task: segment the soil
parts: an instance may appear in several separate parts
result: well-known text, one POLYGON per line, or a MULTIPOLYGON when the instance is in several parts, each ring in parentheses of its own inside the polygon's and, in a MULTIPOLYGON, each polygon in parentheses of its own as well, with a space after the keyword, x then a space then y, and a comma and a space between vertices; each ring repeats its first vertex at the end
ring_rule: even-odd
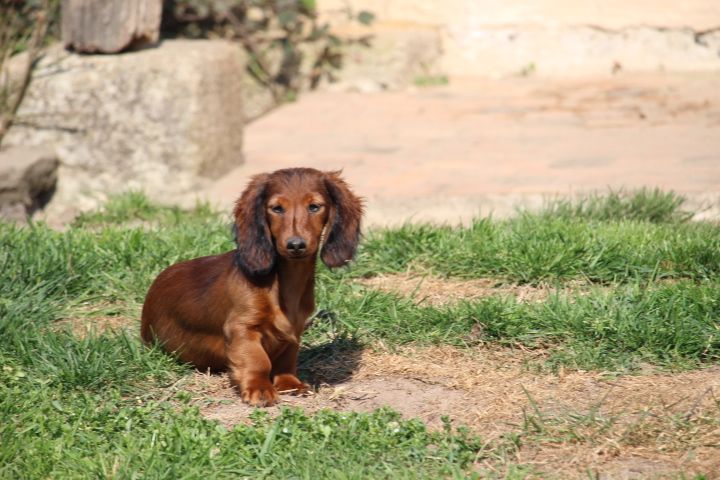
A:
POLYGON ((492 296, 511 296, 521 302, 537 302, 545 300, 555 289, 547 285, 541 286, 518 285, 487 278, 464 280, 438 278, 433 276, 410 273, 381 275, 357 281, 367 287, 411 298, 418 304, 437 306, 464 300, 472 300, 492 296))
MULTIPOLYGON (((367 412, 385 406, 393 408, 407 418, 420 418, 432 428, 442 428, 441 416, 447 415, 455 425, 464 425, 491 442, 502 442, 508 433, 524 432, 527 439, 517 453, 517 462, 532 466, 538 470, 568 476, 594 471, 602 474, 602 478, 645 478, 650 475, 671 475, 678 472, 720 472, 720 430, 716 423, 706 427, 701 420, 717 418, 720 393, 720 366, 688 372, 616 377, 602 372, 582 372, 539 373, 526 367, 531 360, 526 352, 485 348, 471 351, 443 348, 403 349, 397 353, 363 350, 353 376, 339 383, 321 383, 313 393, 302 397, 283 395, 279 404, 267 410, 276 415, 281 407, 298 407, 309 413, 324 409, 367 412), (542 417, 546 430, 540 433, 527 430, 526 415, 542 417), (673 431, 678 418, 688 419, 690 429, 673 431)), ((204 415, 229 427, 248 421, 252 408, 242 403, 224 375, 210 375, 198 372, 177 388, 194 392, 192 400, 204 415)), ((498 470, 497 465, 479 463, 478 469, 498 470)), ((322 365, 321 370, 332 369, 334 365, 322 365)))
POLYGON ((80 315, 60 319, 53 323, 51 327, 53 331, 60 331, 68 328, 77 338, 84 338, 91 334, 99 335, 106 332, 111 332, 132 327, 135 322, 139 329, 139 320, 134 320, 122 315, 97 315, 98 308, 87 309, 87 315, 80 315))

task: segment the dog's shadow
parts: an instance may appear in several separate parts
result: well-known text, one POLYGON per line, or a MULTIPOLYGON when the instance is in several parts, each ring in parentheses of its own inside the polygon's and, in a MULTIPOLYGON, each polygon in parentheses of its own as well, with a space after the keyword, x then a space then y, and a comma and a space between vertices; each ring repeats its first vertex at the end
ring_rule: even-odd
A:
POLYGON ((300 351, 298 361, 298 373, 300 378, 312 385, 316 389, 322 385, 336 385, 347 381, 352 377, 358 366, 362 355, 363 347, 356 339, 346 335, 340 335, 327 342, 308 346, 300 351))

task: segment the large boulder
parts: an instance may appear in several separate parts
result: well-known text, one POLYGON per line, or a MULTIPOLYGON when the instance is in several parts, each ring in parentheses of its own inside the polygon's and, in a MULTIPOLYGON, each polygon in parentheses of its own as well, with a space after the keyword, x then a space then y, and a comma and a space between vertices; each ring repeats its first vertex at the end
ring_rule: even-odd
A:
POLYGON ((68 208, 78 211, 94 207, 110 193, 131 189, 145 190, 151 197, 162 199, 193 191, 242 163, 243 124, 242 78, 245 71, 244 51, 238 44, 217 40, 176 40, 162 42, 158 47, 117 55, 80 55, 68 52, 57 46, 50 48, 37 67, 19 112, 18 119, 5 138, 4 145, 53 145, 61 162, 57 191, 48 208, 67 213, 68 208))
POLYGON ((50 147, 17 147, 0 150, 0 218, 18 221, 22 221, 39 208, 43 207, 54 191, 57 179, 57 171, 59 163, 54 151, 50 147))

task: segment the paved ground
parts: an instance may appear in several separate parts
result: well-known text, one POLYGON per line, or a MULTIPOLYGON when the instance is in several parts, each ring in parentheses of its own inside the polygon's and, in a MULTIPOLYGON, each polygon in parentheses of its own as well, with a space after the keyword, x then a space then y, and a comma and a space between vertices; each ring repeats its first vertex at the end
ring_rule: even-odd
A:
POLYGON ((655 186, 687 194, 694 205, 712 205, 701 216, 720 218, 720 78, 719 74, 618 76, 605 78, 555 80, 524 78, 498 80, 458 79, 443 87, 376 93, 321 92, 305 95, 297 102, 283 107, 249 125, 246 130, 246 164, 222 178, 200 195, 227 210, 253 173, 293 166, 307 166, 323 169, 342 169, 355 190, 367 199, 369 225, 396 224, 411 219, 416 221, 465 222, 478 213, 510 214, 518 204, 538 206, 546 196, 625 187, 655 186))

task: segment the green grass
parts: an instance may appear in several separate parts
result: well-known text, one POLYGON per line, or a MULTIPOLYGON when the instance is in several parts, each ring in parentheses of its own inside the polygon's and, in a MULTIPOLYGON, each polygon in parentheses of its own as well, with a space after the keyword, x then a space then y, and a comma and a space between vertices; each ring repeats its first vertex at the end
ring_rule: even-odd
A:
MULTIPOLYGON (((679 197, 659 192, 641 191, 634 195, 613 193, 605 197, 591 197, 578 203, 558 202, 536 214, 526 213, 509 220, 480 219, 470 228, 411 226, 371 234, 362 247, 356 267, 334 273, 319 267, 318 307, 334 312, 344 333, 368 344, 380 339, 388 344, 425 343, 471 346, 482 341, 550 348, 557 353, 552 360, 582 368, 614 368, 649 361, 666 365, 715 361, 719 353, 720 281, 720 226, 710 223, 688 222, 679 197), (531 283, 577 280, 605 285, 584 295, 565 290, 538 304, 524 304, 498 297, 441 308, 424 307, 353 284, 353 277, 410 268, 428 269, 437 273, 465 277, 493 277, 531 283)), ((134 193, 111 200, 107 211, 95 212, 66 232, 56 232, 40 224, 22 228, 0 223, 0 263, 3 285, 0 289, 0 311, 19 308, 17 299, 35 295, 39 298, 30 309, 57 309, 56 316, 79 306, 102 302, 120 305, 115 313, 135 314, 153 278, 166 266, 184 259, 226 251, 233 247, 228 218, 202 207, 189 211, 153 205, 141 195, 134 193), (159 221, 160 228, 126 223, 133 215, 159 221)))
POLYGON ((633 192, 621 190, 600 194, 595 193, 575 200, 556 199, 548 203, 541 213, 547 218, 558 218, 571 221, 577 219, 603 221, 636 221, 656 223, 681 223, 689 221, 692 217, 693 213, 683 208, 686 202, 685 198, 674 193, 655 189, 641 189, 633 192))
POLYGON ((608 283, 645 281, 668 278, 685 278, 699 280, 717 279, 720 275, 720 227, 708 223, 664 224, 625 220, 608 222, 578 219, 571 221, 539 215, 524 214, 512 220, 496 221, 485 219, 476 221, 468 228, 458 228, 409 225, 368 235, 357 266, 353 270, 356 275, 370 276, 378 273, 401 272, 409 269, 430 271, 438 275, 464 278, 495 277, 528 284, 574 280, 608 283))
POLYGON ((449 84, 449 78, 445 75, 424 75, 420 76, 416 76, 413 81, 414 85, 420 87, 426 87, 443 86, 449 84))
MULTIPOLYGON (((474 460, 513 461, 513 445, 491 447, 460 429, 430 432, 418 421, 404 421, 388 410, 369 414, 321 413, 311 416, 287 409, 275 420, 259 414, 252 423, 228 431, 181 403, 186 394, 166 399, 171 385, 190 371, 168 356, 140 344, 136 330, 76 337, 68 328, 58 328, 57 319, 87 314, 88 307, 103 308, 106 315, 136 316, 150 282, 164 267, 184 259, 231 250, 230 218, 202 206, 190 211, 154 205, 137 192, 112 199, 106 209, 82 216, 68 230, 58 233, 39 223, 24 227, 0 224, 0 478, 89 477, 198 478, 202 477, 293 478, 433 478, 469 475, 474 460)), ((331 273, 319 267, 318 306, 333 313, 306 334, 313 355, 324 355, 330 338, 349 339, 352 345, 448 344, 471 349, 484 342, 550 350, 549 365, 614 370, 632 369, 641 362, 686 368, 717 361, 720 354, 720 228, 716 224, 687 222, 680 198, 648 190, 637 194, 614 194, 573 203, 554 203, 540 213, 524 213, 511 220, 478 219, 470 229, 412 226, 369 234, 354 268, 331 273), (520 303, 500 296, 439 308, 417 306, 410 301, 368 289, 354 282, 355 277, 415 268, 456 277, 491 277, 528 283, 582 280, 590 285, 589 292, 562 291, 539 303, 520 303)), ((528 470, 508 466, 508 475, 523 479, 528 470)))
MULTIPOLYGON (((179 406, 188 395, 164 399, 165 388, 190 371, 165 354, 142 346, 135 332, 93 334, 79 339, 67 329, 51 328, 56 320, 79 312, 87 303, 116 302, 127 304, 130 312, 141 302, 150 281, 165 266, 181 259, 231 249, 228 221, 214 214, 200 215, 178 211, 173 218, 165 217, 162 229, 148 229, 146 224, 128 228, 112 222, 130 220, 123 210, 86 218, 82 226, 57 233, 40 224, 24 228, 0 224, 0 478, 208 478, 401 478, 433 478, 464 475, 479 451, 478 439, 462 431, 429 432, 421 422, 402 420, 390 410, 361 415, 321 412, 311 417, 287 409, 276 420, 259 413, 251 425, 239 425, 230 431, 202 417, 196 408, 179 406)), ((166 214, 158 207, 139 209, 156 217, 166 214)))
POLYGON ((5 284, 3 290, 18 294, 30 288, 44 288, 48 299, 59 299, 77 301, 104 299, 110 301, 141 301, 153 277, 168 265, 185 259, 222 252, 232 248, 229 222, 217 216, 199 217, 182 213, 176 222, 165 224, 160 228, 148 229, 141 226, 129 227, 111 224, 95 229, 76 227, 63 232, 56 232, 41 224, 20 228, 7 224, 0 224, 0 266, 5 284))
POLYGON ((546 301, 535 303, 521 303, 512 298, 494 297, 442 307, 425 307, 416 305, 410 300, 348 284, 327 288, 331 281, 322 282, 319 298, 322 306, 336 313, 341 330, 370 344, 381 339, 386 345, 417 344, 443 344, 471 348, 479 344, 488 343, 549 349, 553 352, 550 363, 584 369, 632 369, 645 362, 677 368, 718 361, 720 356, 720 282, 695 283, 690 281, 648 286, 639 284, 618 286, 612 290, 597 288, 581 295, 571 291, 552 294, 546 301))
POLYGON ((165 224, 177 224, 183 222, 220 216, 206 203, 198 203, 193 210, 185 211, 176 206, 162 206, 151 202, 144 193, 137 191, 131 191, 124 194, 110 197, 103 208, 93 211, 81 213, 73 222, 73 226, 78 227, 98 225, 119 224, 130 222, 147 222, 154 221, 165 224))
MULTIPOLYGON (((252 425, 240 425, 229 431, 201 416, 196 408, 178 406, 191 395, 181 391, 176 398, 163 398, 165 389, 190 370, 163 353, 142 346, 135 333, 108 333, 78 338, 66 330, 48 327, 68 310, 59 299, 66 291, 53 282, 47 289, 39 288, 11 300, 3 295, 0 358, 0 478, 207 478, 367 478, 433 478, 458 475, 467 470, 479 451, 478 439, 461 431, 429 432, 420 421, 402 421, 394 412, 380 411, 370 414, 342 414, 324 411, 311 417, 287 409, 275 421, 259 413, 252 425)), ((3 294, 13 287, 3 283, 3 294)))
POLYGON ((230 431, 202 417, 196 408, 178 408, 165 401, 140 397, 122 398, 112 386, 99 393, 48 387, 41 382, 42 378, 5 364, 0 390, 0 478, 172 478, 181 479, 220 478, 436 478, 461 473, 474 459, 479 449, 476 439, 463 432, 429 432, 420 421, 402 421, 395 413, 381 410, 371 414, 321 412, 309 418, 299 411, 285 410, 275 420, 257 411, 251 426, 240 424, 230 431))
POLYGON ((468 228, 459 228, 413 225, 371 233, 364 243, 359 262, 353 269, 356 275, 372 275, 382 272, 401 272, 409 269, 428 270, 438 275, 471 278, 493 276, 523 283, 531 283, 579 280, 610 283, 668 278, 717 279, 720 273, 720 225, 703 222, 686 222, 690 214, 682 210, 683 198, 670 193, 642 190, 635 193, 611 193, 604 197, 594 196, 572 202, 559 200, 537 213, 520 212, 518 216, 509 220, 478 219, 468 228))

